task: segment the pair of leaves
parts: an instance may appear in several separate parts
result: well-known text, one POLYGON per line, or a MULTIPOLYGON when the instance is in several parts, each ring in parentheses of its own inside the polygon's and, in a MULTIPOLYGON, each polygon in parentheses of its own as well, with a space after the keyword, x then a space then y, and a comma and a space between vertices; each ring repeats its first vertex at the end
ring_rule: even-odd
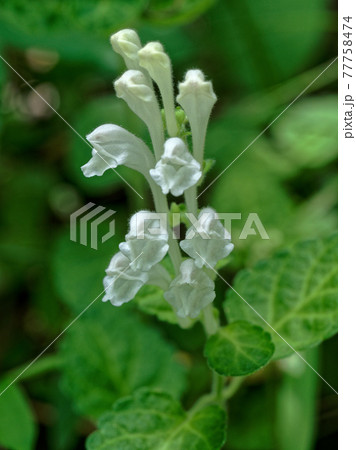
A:
POLYGON ((93 417, 97 417, 112 406, 113 402, 119 397, 131 394, 135 390, 144 386, 166 390, 175 397, 179 397, 185 387, 185 368, 175 358, 175 348, 163 340, 159 333, 154 329, 144 324, 132 313, 128 311, 129 305, 119 308, 115 308, 110 304, 97 303, 86 312, 87 316, 83 318, 68 330, 60 350, 64 363, 64 371, 63 386, 65 390, 74 400, 77 408, 81 413, 93 417))
POLYGON ((249 374, 262 367, 274 356, 275 359, 286 357, 293 353, 317 345, 337 332, 337 237, 334 235, 328 238, 298 243, 288 251, 280 252, 269 260, 258 263, 254 269, 240 272, 234 282, 234 287, 229 292, 224 306, 227 318, 230 324, 219 329, 217 333, 209 338, 205 348, 205 354, 211 367, 218 373, 229 376, 240 376, 249 374))
POLYGON ((107 450, 117 448, 131 450, 181 450, 185 449, 206 450, 217 450, 221 448, 225 440, 225 413, 218 405, 207 406, 195 412, 187 413, 182 409, 181 405, 166 393, 144 389, 135 392, 133 396, 122 399, 116 402, 112 410, 101 417, 98 424, 99 430, 93 433, 87 440, 87 450, 107 450))

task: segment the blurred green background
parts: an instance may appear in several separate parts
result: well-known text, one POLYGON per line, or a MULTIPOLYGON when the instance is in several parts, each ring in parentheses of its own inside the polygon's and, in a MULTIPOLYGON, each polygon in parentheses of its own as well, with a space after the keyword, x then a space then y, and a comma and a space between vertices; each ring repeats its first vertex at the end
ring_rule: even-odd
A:
MULTIPOLYGON (((199 67, 213 83, 218 99, 207 135, 206 156, 216 161, 206 180, 206 187, 336 56, 336 3, 328 0, 166 0, 48 1, 0 0, 0 54, 82 137, 104 122, 117 123, 147 140, 144 126, 113 93, 112 82, 124 69, 121 59, 110 49, 109 34, 128 26, 137 29, 143 42, 160 39, 171 57, 177 82, 182 79, 186 69, 199 67)), ((124 167, 118 171, 144 197, 143 201, 110 170, 99 178, 85 179, 79 167, 90 158, 90 149, 4 61, 0 60, 1 113, 0 122, 0 348, 1 372, 0 387, 4 387, 53 340, 80 311, 101 292, 104 270, 125 233, 128 217, 138 209, 152 207, 149 191, 142 176, 124 167), (89 201, 116 210, 116 236, 94 250, 69 240, 69 215, 89 201)), ((94 420, 118 398, 139 386, 158 386, 169 390, 188 407, 209 387, 209 374, 201 353, 204 336, 199 324, 186 332, 139 312, 132 304, 117 310, 99 300, 0 398, 0 446, 16 450, 45 449, 58 450, 84 448, 85 437, 94 429, 94 420)), ((231 281, 236 272, 301 239, 325 236, 337 229, 337 181, 336 177, 337 135, 337 68, 335 63, 199 198, 201 206, 209 204, 220 212, 241 212, 242 220, 233 223, 233 237, 236 247, 229 265, 223 269, 224 277, 231 281), (258 235, 239 240, 239 235, 249 212, 257 212, 271 239, 264 242, 258 235)), ((336 448, 337 396, 296 356, 273 364, 251 377, 230 402, 227 450, 299 450, 336 448)), ((336 356, 337 347, 335 337, 304 355, 334 387, 337 383, 336 356)), ((217 283, 220 300, 227 286, 217 283)), ((148 306, 153 294, 149 289, 144 294, 148 306)))

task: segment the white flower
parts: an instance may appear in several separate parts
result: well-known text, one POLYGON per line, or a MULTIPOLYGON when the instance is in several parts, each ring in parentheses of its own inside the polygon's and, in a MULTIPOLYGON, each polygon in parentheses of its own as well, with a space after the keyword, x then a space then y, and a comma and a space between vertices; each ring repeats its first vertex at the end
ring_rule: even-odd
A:
POLYGON ((179 138, 170 138, 165 143, 164 152, 160 161, 156 164, 155 168, 150 170, 150 174, 153 179, 161 188, 163 193, 166 194, 170 192, 175 196, 182 195, 185 190, 197 183, 202 174, 199 164, 191 155, 183 141, 179 138))
POLYGON ((208 121, 211 113, 212 108, 217 99, 215 94, 213 91, 211 82, 206 81, 203 73, 199 70, 190 70, 186 73, 184 82, 179 83, 179 94, 177 97, 177 101, 183 108, 188 118, 191 127, 193 144, 193 153, 196 160, 202 165, 203 160, 205 138, 208 121))
POLYGON ((217 213, 212 208, 203 208, 198 217, 198 221, 191 227, 187 230, 186 239, 180 242, 181 247, 189 256, 195 260, 196 266, 201 268, 204 265, 208 267, 214 267, 219 260, 229 255, 233 249, 234 246, 231 242, 231 238, 229 234, 218 219, 217 213))
POLYGON ((153 80, 157 83, 162 97, 167 125, 168 134, 171 136, 176 136, 178 131, 175 114, 174 97, 173 92, 171 63, 169 57, 164 51, 163 46, 158 42, 150 42, 138 52, 139 62, 142 67, 146 69, 153 80))
POLYGON ((130 260, 119 251, 111 260, 106 272, 108 274, 104 278, 105 295, 103 299, 104 302, 109 300, 115 306, 120 306, 134 298, 139 289, 148 281, 150 275, 146 272, 136 271, 130 267, 130 260))
POLYGON ((139 37, 135 31, 131 29, 123 29, 116 33, 111 36, 110 41, 112 45, 114 51, 122 56, 128 69, 139 70, 138 52, 142 47, 141 42, 139 37))
POLYGON ((142 173, 147 177, 149 176, 149 171, 154 165, 154 158, 151 152, 144 142, 123 128, 112 124, 107 124, 98 127, 92 133, 87 136, 87 139, 93 147, 92 156, 88 163, 82 166, 81 169, 86 177, 99 176, 110 168, 115 168, 120 165, 124 165, 128 167, 136 170, 142 173))
POLYGON ((131 266, 133 270, 138 270, 147 271, 163 259, 169 248, 168 242, 167 221, 165 214, 154 213, 147 211, 140 211, 131 217, 130 222, 130 228, 129 233, 125 235, 126 242, 120 243, 119 247, 122 253, 132 262, 131 266))
POLYGON ((163 151, 164 136, 163 129, 163 124, 160 109, 152 87, 143 73, 137 70, 128 70, 118 79, 114 83, 117 96, 124 99, 133 112, 147 125, 151 138, 157 160, 159 159, 163 151))
POLYGON ((180 275, 174 279, 170 285, 169 290, 164 293, 164 297, 168 303, 170 303, 176 312, 177 315, 182 318, 188 317, 195 318, 200 314, 201 310, 213 301, 215 297, 214 287, 214 283, 202 269, 197 268, 192 259, 187 259, 180 265, 180 275))

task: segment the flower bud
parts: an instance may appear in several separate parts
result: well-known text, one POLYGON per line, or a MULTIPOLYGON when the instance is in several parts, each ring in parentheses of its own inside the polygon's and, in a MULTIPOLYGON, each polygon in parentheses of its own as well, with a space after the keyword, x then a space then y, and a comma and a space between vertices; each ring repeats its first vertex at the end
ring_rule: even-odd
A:
POLYGON ((213 301, 215 297, 214 287, 214 283, 202 269, 197 268, 192 259, 187 259, 180 265, 180 274, 174 279, 170 285, 169 290, 164 293, 164 297, 168 303, 170 303, 179 317, 184 318, 188 317, 195 318, 200 314, 201 310, 213 301))
POLYGON ((124 165, 140 172, 147 177, 149 176, 149 171, 154 165, 154 158, 151 152, 144 142, 123 128, 113 124, 106 124, 100 126, 87 136, 87 139, 93 147, 92 156, 88 163, 82 166, 81 169, 86 177, 99 176, 110 168, 115 168, 120 165, 124 165))
POLYGON ((125 237, 126 242, 119 244, 120 251, 132 262, 131 266, 133 270, 137 270, 148 271, 163 259, 169 248, 168 242, 167 219, 165 214, 160 214, 147 211, 140 211, 131 217, 130 222, 130 228, 129 232, 125 237))
POLYGON ((179 138, 170 138, 165 143, 164 148, 164 152, 160 161, 156 164, 155 168, 150 170, 150 174, 153 179, 161 188, 163 193, 166 194, 170 192, 175 196, 182 195, 184 191, 198 182, 202 174, 199 164, 191 155, 183 141, 179 138))
POLYGON ((174 97, 172 81, 172 71, 170 59, 164 51, 163 46, 158 42, 150 42, 138 52, 139 62, 140 65, 147 70, 152 79, 157 83, 162 97, 166 120, 168 133, 171 136, 176 136, 178 132, 177 124, 175 114, 174 97))
POLYGON ((110 41, 114 51, 122 56, 128 69, 139 70, 138 52, 142 47, 141 42, 139 37, 135 31, 131 29, 123 29, 116 33, 111 36, 110 41))
POLYGON ((203 73, 199 70, 190 70, 186 73, 184 82, 179 83, 179 94, 177 97, 177 101, 184 110, 189 120, 192 133, 193 147, 193 153, 196 160, 201 164, 203 163, 205 139, 208 121, 211 113, 212 108, 217 99, 212 87, 212 83, 206 81, 203 73))
POLYGON ((204 265, 209 268, 214 267, 220 259, 227 257, 235 247, 231 242, 230 235, 219 220, 216 212, 211 208, 203 208, 198 217, 198 221, 186 231, 186 239, 180 242, 180 246, 190 257, 194 259, 196 266, 200 268, 204 265))
POLYGON ((128 70, 118 79, 114 83, 116 93, 119 98, 123 98, 131 109, 148 127, 157 160, 159 159, 163 151, 164 136, 163 129, 163 125, 159 107, 153 89, 142 72, 137 70, 128 70))

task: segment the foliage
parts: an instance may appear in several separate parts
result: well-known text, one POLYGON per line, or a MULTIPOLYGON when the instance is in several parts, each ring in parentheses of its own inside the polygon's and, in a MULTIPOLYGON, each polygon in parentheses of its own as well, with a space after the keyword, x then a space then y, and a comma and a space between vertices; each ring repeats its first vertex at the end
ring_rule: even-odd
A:
POLYGON ((316 345, 337 332, 337 239, 335 235, 328 238, 297 243, 291 250, 279 253, 269 260, 261 262, 251 270, 241 271, 234 281, 234 289, 229 291, 227 300, 225 304, 225 310, 229 321, 233 322, 238 319, 243 319, 259 325, 271 332, 276 349, 273 358, 280 358, 288 356, 296 350, 301 350, 316 345))
POLYGON ((115 403, 113 410, 100 418, 99 423, 99 430, 88 439, 87 446, 88 450, 117 448, 138 449, 154 449, 161 450, 168 449, 177 450, 189 448, 200 450, 219 450, 225 441, 225 413, 221 408, 215 405, 207 406, 197 411, 188 413, 184 412, 180 404, 164 393, 146 390, 136 391, 133 396, 122 399, 115 403))
POLYGON ((131 313, 122 308, 119 314, 113 314, 109 305, 93 305, 94 311, 88 311, 88 317, 82 318, 80 326, 71 328, 63 341, 60 353, 64 362, 64 374, 63 383, 65 390, 73 399, 79 411, 83 414, 93 417, 97 417, 106 410, 110 408, 116 398, 127 395, 143 386, 158 388, 165 390, 177 398, 182 394, 185 386, 185 369, 176 359, 173 347, 165 341, 157 332, 140 321, 131 313))

